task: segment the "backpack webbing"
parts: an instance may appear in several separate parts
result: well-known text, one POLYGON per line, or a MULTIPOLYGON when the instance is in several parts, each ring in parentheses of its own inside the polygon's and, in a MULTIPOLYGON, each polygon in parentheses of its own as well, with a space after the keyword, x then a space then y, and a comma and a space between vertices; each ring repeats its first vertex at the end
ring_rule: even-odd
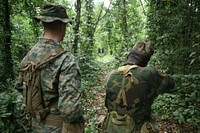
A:
POLYGON ((129 80, 128 84, 132 84, 130 83, 135 82, 137 83, 138 82, 136 78, 135 80, 134 77, 133 77, 131 72, 130 71, 131 69, 139 67, 136 65, 125 65, 127 66, 123 66, 118 68, 118 72, 123 72, 122 77, 123 75, 121 86, 121 88, 117 96, 116 100, 115 100, 112 102, 108 101, 110 105, 111 104, 114 108, 114 111, 115 109, 118 113, 122 114, 126 114, 130 115, 132 113, 136 111, 136 108, 130 109, 132 110, 127 110, 127 105, 128 107, 125 91, 125 80, 127 79, 129 80), (121 99, 122 101, 124 106, 125 106, 124 108, 120 108, 119 106, 121 99))
MULTIPOLYGON (((136 124, 131 115, 133 113, 138 109, 136 108, 134 108, 130 110, 127 110, 127 105, 128 107, 125 91, 125 80, 128 79, 128 84, 131 83, 138 84, 139 82, 137 78, 133 76, 131 72, 129 71, 133 68, 137 68, 139 66, 135 65, 129 65, 118 68, 117 72, 123 72, 122 77, 123 75, 121 86, 121 88, 117 96, 116 100, 115 100, 112 102, 108 100, 107 103, 113 107, 114 107, 114 111, 109 112, 104 120, 103 125, 103 131, 106 133, 116 132, 135 133, 137 129, 135 128, 136 124), (121 101, 125 107, 123 108, 119 107, 119 105, 121 101), (124 120, 120 119, 122 118, 127 118, 124 120), (123 127, 126 127, 123 131, 122 130, 123 127), (132 129, 134 130, 129 130, 132 129)), ((159 133, 159 130, 150 122, 146 122, 142 125, 141 129, 139 129, 141 133, 159 133)))
POLYGON ((36 65, 34 62, 30 61, 28 61, 23 65, 21 70, 20 71, 20 78, 19 78, 23 84, 24 88, 23 91, 24 97, 24 101, 26 105, 26 109, 28 116, 28 117, 31 121, 32 117, 35 117, 37 122, 40 122, 45 119, 50 110, 50 107, 44 107, 43 99, 42 94, 41 86, 40 81, 40 75, 42 67, 47 63, 57 58, 66 52, 67 51, 63 51, 63 49, 59 48, 54 50, 56 51, 54 52, 58 53, 58 54, 51 58, 53 52, 51 52, 47 53, 43 59, 41 60, 40 64, 36 65))

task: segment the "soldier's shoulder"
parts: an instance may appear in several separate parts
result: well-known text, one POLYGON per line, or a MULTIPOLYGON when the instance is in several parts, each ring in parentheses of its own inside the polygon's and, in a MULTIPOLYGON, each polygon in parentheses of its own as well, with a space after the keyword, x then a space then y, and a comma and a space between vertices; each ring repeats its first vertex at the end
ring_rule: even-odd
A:
POLYGON ((140 72, 141 73, 145 75, 147 75, 151 76, 157 74, 158 72, 155 67, 151 67, 150 66, 146 67, 140 67, 138 68, 140 72))
POLYGON ((108 73, 105 78, 105 80, 109 80, 113 78, 113 76, 116 76, 114 75, 119 74, 119 71, 116 69, 113 70, 109 72, 108 73))
POLYGON ((155 67, 147 66, 149 67, 144 67, 146 70, 152 73, 156 73, 157 71, 155 67))
POLYGON ((61 70, 65 70, 67 68, 72 68, 81 69, 79 67, 77 58, 72 54, 71 53, 66 51, 56 62, 59 64, 60 64, 61 68, 61 70))
POLYGON ((68 62, 72 62, 77 60, 77 59, 74 55, 67 51, 65 51, 65 52, 62 56, 63 59, 68 62))

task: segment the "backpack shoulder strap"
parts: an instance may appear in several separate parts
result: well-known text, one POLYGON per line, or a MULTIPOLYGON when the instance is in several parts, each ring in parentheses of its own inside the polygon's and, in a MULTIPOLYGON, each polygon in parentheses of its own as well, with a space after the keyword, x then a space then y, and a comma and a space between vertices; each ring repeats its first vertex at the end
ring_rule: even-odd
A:
POLYGON ((123 103, 123 105, 127 106, 127 102, 124 88, 125 81, 125 77, 123 76, 121 88, 118 94, 116 99, 116 103, 119 104, 122 97, 123 103))
MULTIPOLYGON (((32 106, 33 92, 33 86, 35 86, 35 84, 37 84, 36 88, 40 88, 39 85, 38 76, 40 77, 40 74, 42 65, 46 64, 47 62, 52 61, 52 60, 57 58, 63 54, 67 52, 60 48, 59 49, 55 49, 55 51, 57 51, 53 57, 49 59, 53 54, 54 52, 52 51, 48 53, 42 58, 41 62, 37 65, 33 61, 29 61, 25 62, 20 70, 19 78, 20 82, 24 87, 23 95, 25 96, 24 103, 28 104, 27 105, 27 109, 33 114, 36 114, 41 111, 39 109, 36 113, 36 110, 35 112, 32 106), (37 83, 35 83, 36 81, 37 83), (29 86, 29 90, 28 88, 29 86)), ((38 95, 36 96, 35 97, 35 93, 34 95, 34 99, 36 97, 36 98, 37 102, 35 103, 39 103, 44 100, 39 100, 42 99, 42 95, 41 97, 40 94, 36 94, 38 95), (38 96, 40 97, 38 98, 37 96, 38 96)), ((47 113, 49 109, 44 108, 39 105, 38 104, 38 109, 40 108, 44 113, 40 115, 46 114, 46 111, 47 113)), ((40 89, 38 93, 41 93, 39 92, 41 91, 40 89)))
POLYGON ((136 65, 124 65, 126 66, 122 66, 118 68, 118 71, 122 71, 125 75, 126 74, 133 68, 136 68, 140 66, 136 65))
POLYGON ((55 52, 59 54, 57 54, 52 58, 48 60, 49 57, 51 57, 53 52, 52 51, 47 53, 41 61, 36 67, 36 64, 32 61, 27 61, 27 62, 23 64, 22 68, 20 70, 21 72, 26 71, 27 71, 28 68, 29 70, 30 65, 35 66, 35 67, 31 69, 34 70, 35 70, 48 62, 55 59, 63 54, 67 52, 68 51, 65 51, 61 48, 57 48, 53 51, 57 51, 55 52))
POLYGON ((36 69, 40 67, 48 62, 53 60, 57 58, 67 52, 67 51, 62 50, 64 49, 58 48, 54 50, 59 53, 53 57, 54 58, 48 59, 51 55, 52 57, 52 52, 47 53, 42 60, 40 64, 37 65, 35 69, 36 69))
MULTIPOLYGON (((133 68, 137 68, 139 66, 135 65, 127 65, 125 66, 119 67, 118 70, 119 72, 123 72, 123 76, 122 81, 121 88, 117 96, 116 101, 117 105, 116 103, 115 106, 116 104, 115 109, 119 108, 116 106, 118 106, 122 98, 123 105, 127 107, 128 106, 125 92, 125 82, 126 78, 130 73, 131 77, 131 83, 132 81, 132 75, 129 71, 133 68)), ((127 113, 128 113, 128 112, 126 109, 127 113)))

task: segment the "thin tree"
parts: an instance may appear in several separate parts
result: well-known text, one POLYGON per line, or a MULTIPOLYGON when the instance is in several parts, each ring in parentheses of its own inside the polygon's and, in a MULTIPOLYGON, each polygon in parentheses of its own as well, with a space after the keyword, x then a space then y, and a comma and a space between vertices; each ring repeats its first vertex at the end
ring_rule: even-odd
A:
POLYGON ((77 14, 75 20, 75 24, 74 31, 75 37, 73 43, 74 54, 75 53, 77 53, 79 38, 79 29, 80 25, 81 11, 81 0, 77 0, 77 2, 75 6, 76 12, 77 14))
POLYGON ((11 46, 11 34, 10 17, 10 6, 8 0, 3 0, 5 1, 1 1, 2 15, 2 20, 1 26, 3 30, 2 31, 3 33, 1 39, 1 60, 2 66, 1 70, 0 81, 3 83, 5 83, 7 79, 14 79, 13 61, 12 59, 11 46))
POLYGON ((88 38, 87 45, 87 53, 91 54, 92 52, 92 48, 94 44, 94 35, 97 27, 99 23, 106 15, 109 11, 110 6, 112 1, 110 1, 110 5, 109 6, 106 10, 104 14, 103 13, 104 1, 100 6, 100 10, 99 14, 95 15, 97 16, 97 19, 94 19, 94 14, 93 10, 94 8, 94 4, 93 0, 86 0, 86 17, 87 17, 86 21, 87 25, 86 23, 87 27, 86 36, 88 38))
POLYGON ((127 47, 128 49, 128 30, 127 19, 127 15, 126 4, 127 4, 126 0, 123 0, 122 3, 123 4, 122 11, 122 22, 121 26, 124 38, 125 42, 124 46, 126 46, 124 48, 128 50, 127 47))

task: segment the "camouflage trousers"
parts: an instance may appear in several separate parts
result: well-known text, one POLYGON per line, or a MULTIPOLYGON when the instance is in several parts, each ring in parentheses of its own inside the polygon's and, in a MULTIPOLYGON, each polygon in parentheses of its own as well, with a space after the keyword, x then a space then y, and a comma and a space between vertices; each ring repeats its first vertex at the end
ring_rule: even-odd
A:
POLYGON ((48 125, 42 124, 43 123, 38 123, 34 121, 32 121, 32 133, 61 133, 62 129, 62 127, 56 127, 48 125))
POLYGON ((65 123, 64 122, 63 127, 56 127, 48 125, 42 124, 43 123, 38 123, 33 121, 32 124, 32 133, 84 133, 84 124, 82 123, 65 123))

